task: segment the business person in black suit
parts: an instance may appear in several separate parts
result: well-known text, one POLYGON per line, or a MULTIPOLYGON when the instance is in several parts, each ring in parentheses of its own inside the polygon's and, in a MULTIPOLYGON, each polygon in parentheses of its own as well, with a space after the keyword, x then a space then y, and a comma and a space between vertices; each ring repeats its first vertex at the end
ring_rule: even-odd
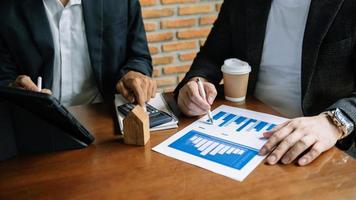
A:
POLYGON ((348 149, 355 140, 356 106, 356 17, 355 13, 356 3, 352 0, 225 0, 218 18, 206 42, 194 61, 190 70, 175 91, 178 98, 179 107, 186 115, 193 116, 205 114, 216 97, 216 87, 220 82, 222 78, 221 66, 226 58, 238 58, 248 62, 252 67, 249 83, 248 94, 253 95, 293 119, 264 134, 269 139, 260 152, 261 156, 271 152, 267 159, 268 164, 275 164, 279 161, 287 165, 297 159, 299 165, 308 165, 323 152, 331 148, 336 144, 341 148, 348 149), (199 94, 196 82, 197 76, 205 80, 204 86, 207 93, 207 99, 203 99, 199 94))
POLYGON ((43 77, 43 87, 48 89, 42 92, 52 93, 65 105, 78 105, 101 101, 105 99, 112 100, 115 93, 120 92, 131 101, 136 101, 142 105, 155 95, 156 87, 155 81, 150 78, 152 71, 151 59, 148 49, 141 13, 140 5, 138 0, 9 0, 0 2, 0 85, 7 86, 9 85, 35 91, 39 90, 34 83, 39 76, 43 77))

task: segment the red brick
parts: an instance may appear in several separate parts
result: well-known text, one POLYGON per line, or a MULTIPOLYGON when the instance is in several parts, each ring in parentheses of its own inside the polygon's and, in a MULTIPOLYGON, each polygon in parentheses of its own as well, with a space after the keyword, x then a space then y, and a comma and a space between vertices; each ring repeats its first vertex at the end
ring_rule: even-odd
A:
POLYGON ((194 49, 197 48, 196 42, 194 41, 190 41, 192 42, 179 42, 167 44, 164 44, 162 47, 163 52, 177 51, 180 50, 194 49))
POLYGON ((165 86, 174 85, 177 83, 177 78, 175 77, 166 77, 162 78, 156 79, 157 85, 159 87, 165 86))
POLYGON ((189 3, 193 3, 198 1, 196 0, 161 0, 161 2, 163 5, 168 4, 176 4, 189 3))
POLYGON ((165 8, 161 9, 143 9, 142 14, 142 15, 144 19, 157 18, 171 16, 174 14, 174 10, 170 8, 165 8))
POLYGON ((165 56, 161 57, 153 57, 152 60, 153 65, 160 65, 171 64, 173 60, 173 56, 165 56))
POLYGON ((180 31, 177 33, 177 37, 180 39, 184 39, 201 38, 205 38, 209 35, 210 31, 210 28, 202 28, 200 29, 192 29, 188 30, 180 31))
POLYGON ((192 18, 190 19, 180 19, 166 20, 162 20, 161 23, 161 28, 164 29, 171 28, 175 28, 190 27, 195 25, 197 20, 192 18))
POLYGON ((144 31, 149 32, 157 30, 158 26, 156 23, 152 22, 146 22, 144 23, 145 29, 146 30, 144 31))
POLYGON ((153 77, 157 77, 161 76, 162 72, 160 71, 163 71, 159 68, 156 68, 156 66, 153 70, 153 77))
POLYGON ((215 8, 216 6, 216 11, 220 12, 222 4, 220 2, 219 4, 216 4, 215 8))
POLYGON ((209 4, 196 4, 196 5, 181 7, 178 10, 179 15, 188 15, 199 14, 208 13, 212 11, 212 6, 209 4))
POLYGON ((185 75, 186 74, 182 74, 178 76, 178 82, 180 82, 184 79, 185 75))
POLYGON ((190 65, 179 65, 177 66, 170 66, 164 67, 163 71, 165 75, 166 74, 170 74, 185 73, 189 71, 190 67, 190 65))
POLYGON ((174 86, 170 87, 168 87, 163 89, 163 92, 166 93, 170 93, 174 91, 176 87, 174 86))
POLYGON ((159 48, 155 46, 150 45, 149 48, 150 54, 153 55, 157 54, 159 52, 159 48))
POLYGON ((151 6, 156 4, 157 0, 140 0, 141 5, 144 6, 151 6))
POLYGON ((194 60, 195 56, 196 58, 196 53, 188 53, 184 54, 180 54, 179 56, 179 59, 182 61, 190 61, 194 60))
POLYGON ((206 41, 206 39, 203 39, 199 41, 200 45, 200 46, 204 46, 206 41))
POLYGON ((217 17, 218 16, 213 15, 211 16, 205 16, 201 17, 199 21, 200 25, 210 25, 214 23, 216 21, 217 17))
POLYGON ((151 33, 147 34, 147 38, 148 42, 157 42, 168 41, 173 39, 173 33, 171 32, 165 32, 161 33, 151 33))

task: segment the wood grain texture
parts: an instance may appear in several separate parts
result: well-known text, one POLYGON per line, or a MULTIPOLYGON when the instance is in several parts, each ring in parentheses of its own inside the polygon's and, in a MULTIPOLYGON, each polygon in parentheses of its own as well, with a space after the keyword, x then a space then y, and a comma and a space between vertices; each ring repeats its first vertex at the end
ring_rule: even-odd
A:
MULTIPOLYGON (((175 160, 152 151, 150 149, 197 119, 180 117, 180 125, 178 129, 151 133, 151 141, 144 147, 125 145, 122 139, 114 134, 114 124, 110 109, 103 105, 93 105, 91 106, 77 107, 70 109, 75 115, 96 137, 95 144, 86 149, 33 156, 21 157, 0 163, 0 199, 141 199, 254 199, 351 199, 356 199, 356 161, 338 149, 334 148, 325 153, 313 163, 306 167, 300 167, 296 165, 281 165, 271 166, 264 164, 259 165, 243 182, 238 182, 225 177, 180 161, 175 160)), ((238 107, 274 114, 278 114, 255 99, 248 99, 246 104, 238 107)), ((213 107, 223 104, 234 105, 219 99, 213 107)))
POLYGON ((123 121, 124 131, 124 142, 125 144, 142 146, 146 145, 150 138, 149 122, 149 118, 147 113, 144 111, 142 107, 138 106, 136 106, 127 116, 123 121))

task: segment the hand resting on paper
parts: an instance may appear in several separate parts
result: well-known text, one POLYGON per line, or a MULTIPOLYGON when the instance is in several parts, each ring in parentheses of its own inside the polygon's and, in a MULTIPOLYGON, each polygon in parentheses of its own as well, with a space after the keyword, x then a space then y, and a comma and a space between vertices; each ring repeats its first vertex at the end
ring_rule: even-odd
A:
POLYGON ((264 133, 264 137, 269 138, 268 142, 264 145, 260 151, 260 155, 266 155, 271 152, 271 153, 267 158, 267 163, 273 165, 280 161, 284 164, 289 164, 298 159, 298 164, 302 166, 308 165, 324 152, 332 148, 336 143, 338 139, 343 133, 336 127, 326 114, 321 114, 317 116, 297 118, 284 123, 276 127, 268 132, 264 133))

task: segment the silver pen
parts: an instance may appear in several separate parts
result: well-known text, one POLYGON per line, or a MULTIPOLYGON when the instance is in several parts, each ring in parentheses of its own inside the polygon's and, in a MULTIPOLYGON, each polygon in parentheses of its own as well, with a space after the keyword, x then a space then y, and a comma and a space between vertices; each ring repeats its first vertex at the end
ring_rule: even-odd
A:
MULTIPOLYGON (((199 89, 202 95, 202 97, 205 101, 206 99, 206 94, 204 88, 203 83, 199 77, 197 80, 197 81, 199 89)), ((209 108, 208 112, 208 116, 211 123, 212 124, 214 124, 211 111, 209 108)))
POLYGON ((42 90, 42 78, 40 75, 37 80, 37 84, 38 92, 41 92, 42 90))

